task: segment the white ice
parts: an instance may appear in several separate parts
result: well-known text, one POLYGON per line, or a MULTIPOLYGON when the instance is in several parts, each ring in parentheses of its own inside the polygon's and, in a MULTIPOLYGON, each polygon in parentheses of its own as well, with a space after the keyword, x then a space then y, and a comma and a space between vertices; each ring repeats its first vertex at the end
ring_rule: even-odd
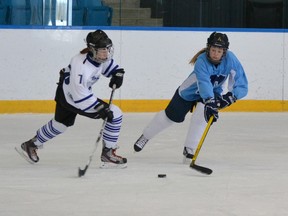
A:
POLYGON ((197 159, 196 164, 208 167, 214 170, 210 177, 189 168, 189 164, 182 164, 182 156, 183 144, 189 121, 189 113, 185 122, 181 124, 176 124, 164 131, 149 142, 141 152, 134 154, 133 145, 155 113, 124 113, 123 127, 119 142, 120 148, 117 153, 128 158, 128 168, 119 170, 112 169, 106 170, 100 169, 100 147, 98 148, 91 164, 84 177, 78 178, 78 167, 84 168, 94 147, 95 140, 99 133, 102 121, 78 116, 75 125, 68 129, 65 133, 46 143, 43 149, 38 150, 40 158, 39 164, 30 165, 17 154, 14 148, 34 136, 36 130, 50 120, 53 114, 26 114, 0 115, 0 161, 0 216, 183 216, 281 216, 288 215, 288 113, 221 113, 218 122, 212 125, 197 159), (167 174, 166 178, 160 179, 156 177, 161 173, 167 174))

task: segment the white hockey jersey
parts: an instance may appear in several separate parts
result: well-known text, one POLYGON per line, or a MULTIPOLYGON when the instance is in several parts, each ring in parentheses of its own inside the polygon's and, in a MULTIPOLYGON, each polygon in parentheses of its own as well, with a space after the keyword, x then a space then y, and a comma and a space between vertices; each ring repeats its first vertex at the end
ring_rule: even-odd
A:
POLYGON ((80 54, 80 53, 71 59, 69 66, 65 68, 64 76, 63 89, 66 100, 69 104, 79 109, 88 113, 95 112, 94 106, 98 103, 97 99, 98 97, 92 91, 92 85, 96 83, 102 75, 106 77, 111 77, 111 76, 119 66, 115 63, 113 59, 104 63, 99 64, 90 59, 90 57, 86 54, 80 54))

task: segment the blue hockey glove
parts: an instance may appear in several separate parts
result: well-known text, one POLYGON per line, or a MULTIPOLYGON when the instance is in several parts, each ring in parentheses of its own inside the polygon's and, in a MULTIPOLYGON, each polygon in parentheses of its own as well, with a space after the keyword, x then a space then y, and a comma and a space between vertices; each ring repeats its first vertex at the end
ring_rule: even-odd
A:
POLYGON ((212 123, 217 121, 218 117, 219 117, 218 114, 218 107, 216 102, 214 98, 211 98, 204 101, 205 104, 204 109, 204 114, 205 120, 208 124, 208 122, 211 116, 214 116, 213 121, 212 123))
POLYGON ((114 84, 117 90, 119 88, 122 86, 124 74, 125 73, 124 69, 117 69, 113 75, 112 76, 110 80, 109 87, 112 88, 113 88, 114 84))
POLYGON ((219 97, 217 97, 216 101, 217 99, 217 102, 218 108, 221 109, 225 108, 236 102, 237 98, 234 96, 232 92, 230 92, 226 93, 226 94, 219 97))

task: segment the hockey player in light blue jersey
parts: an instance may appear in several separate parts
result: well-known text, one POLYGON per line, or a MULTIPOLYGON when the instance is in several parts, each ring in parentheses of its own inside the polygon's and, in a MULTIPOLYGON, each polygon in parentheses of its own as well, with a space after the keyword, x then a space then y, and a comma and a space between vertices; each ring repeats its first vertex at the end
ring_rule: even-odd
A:
POLYGON ((94 119, 108 119, 103 130, 103 147, 101 157, 101 161, 107 164, 126 166, 127 159, 120 156, 116 155, 117 143, 120 132, 122 121, 122 111, 115 105, 111 104, 110 109, 107 103, 100 99, 100 96, 92 91, 92 86, 103 76, 110 79, 109 87, 114 87, 118 88, 122 85, 124 73, 124 69, 120 68, 113 59, 113 45, 111 40, 103 30, 97 30, 88 34, 86 38, 87 47, 72 58, 69 65, 60 71, 60 77, 55 97, 56 107, 54 118, 36 131, 36 136, 22 144, 21 149, 30 161, 35 163, 39 161, 37 153, 38 148, 48 141, 62 133, 69 127, 74 125, 77 114, 85 116, 94 119))
POLYGON ((177 89, 173 97, 165 110, 159 112, 145 128, 142 134, 134 145, 134 150, 137 152, 141 151, 150 139, 174 123, 178 123, 183 122, 187 113, 193 109, 193 112, 186 139, 184 146, 183 154, 185 158, 192 159, 198 144, 205 129, 207 123, 211 116, 214 116, 213 122, 216 122, 218 118, 218 110, 229 106, 237 101, 247 95, 248 89, 248 84, 246 76, 242 66, 238 59, 232 52, 228 50, 229 46, 229 41, 227 35, 222 33, 214 32, 208 37, 206 47, 201 50, 191 59, 190 63, 194 66, 194 70, 188 77, 177 89))

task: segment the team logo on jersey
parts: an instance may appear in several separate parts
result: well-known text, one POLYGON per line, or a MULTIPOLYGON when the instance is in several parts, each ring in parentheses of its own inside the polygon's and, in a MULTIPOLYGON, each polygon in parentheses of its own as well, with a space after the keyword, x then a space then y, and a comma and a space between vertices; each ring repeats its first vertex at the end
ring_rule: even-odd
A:
POLYGON ((100 79, 99 78, 99 76, 92 76, 91 79, 93 81, 100 79))
POLYGON ((223 85, 221 84, 225 81, 226 77, 227 76, 221 75, 214 75, 210 76, 210 78, 211 82, 214 87, 221 85, 223 85))

